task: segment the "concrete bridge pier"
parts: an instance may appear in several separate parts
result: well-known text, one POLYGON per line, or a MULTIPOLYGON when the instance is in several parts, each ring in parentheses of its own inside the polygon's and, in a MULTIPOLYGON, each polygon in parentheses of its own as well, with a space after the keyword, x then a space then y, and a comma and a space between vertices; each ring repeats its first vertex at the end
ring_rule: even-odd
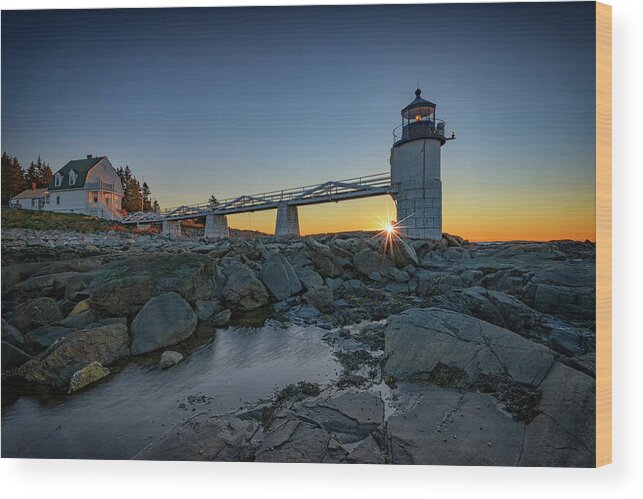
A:
POLYGON ((275 231, 275 236, 277 239, 290 236, 295 236, 299 237, 300 233, 297 207, 289 205, 286 203, 280 203, 277 208, 276 226, 275 231))
POLYGON ((163 220, 162 225, 162 235, 167 236, 181 237, 181 227, 180 220, 163 220))
POLYGON ((220 239, 229 237, 229 229, 226 215, 217 215, 211 214, 206 216, 205 229, 204 236, 207 238, 220 239))

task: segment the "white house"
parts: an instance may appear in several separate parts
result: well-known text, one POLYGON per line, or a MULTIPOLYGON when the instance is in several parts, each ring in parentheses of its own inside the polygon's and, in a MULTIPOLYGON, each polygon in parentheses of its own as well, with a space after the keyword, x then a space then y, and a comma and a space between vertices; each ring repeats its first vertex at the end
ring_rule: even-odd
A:
POLYGON ((9 207, 21 209, 36 210, 40 211, 45 209, 48 195, 48 188, 36 188, 34 183, 31 188, 23 191, 11 198, 9 207))
POLYGON ((102 218, 117 220, 121 220, 121 207, 123 192, 121 181, 116 171, 106 157, 95 157, 88 155, 86 159, 74 160, 70 161, 54 174, 48 188, 49 195, 46 200, 44 209, 49 211, 62 212, 81 213, 102 218))

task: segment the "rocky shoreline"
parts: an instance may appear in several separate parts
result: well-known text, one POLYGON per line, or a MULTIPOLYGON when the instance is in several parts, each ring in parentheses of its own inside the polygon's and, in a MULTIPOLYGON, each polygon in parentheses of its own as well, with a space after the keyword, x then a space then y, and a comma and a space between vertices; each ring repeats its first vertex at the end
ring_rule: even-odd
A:
POLYGON ((226 414, 210 414, 188 419, 136 454, 135 459, 232 460, 307 462, 553 466, 594 466, 595 335, 595 244, 575 241, 474 243, 447 234, 441 241, 396 241, 391 252, 381 236, 364 233, 328 235, 280 241, 265 237, 213 241, 195 238, 174 239, 153 235, 114 231, 93 234, 12 229, 2 232, 2 365, 4 386, 37 387, 58 392, 90 391, 95 383, 108 383, 122 365, 137 357, 160 358, 160 368, 169 369, 191 354, 187 346, 196 337, 216 338, 216 330, 231 325, 315 325, 328 331, 325 338, 343 368, 337 380, 324 386, 303 382, 282 388, 272 399, 226 414))

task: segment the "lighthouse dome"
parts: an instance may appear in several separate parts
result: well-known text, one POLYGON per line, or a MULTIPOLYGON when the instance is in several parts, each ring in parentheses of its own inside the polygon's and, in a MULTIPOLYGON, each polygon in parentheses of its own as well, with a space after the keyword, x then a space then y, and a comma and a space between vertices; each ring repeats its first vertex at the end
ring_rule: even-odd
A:
POLYGON ((435 113, 436 104, 429 101, 421 97, 421 89, 417 88, 415 92, 416 98, 402 110, 402 118, 412 120, 417 119, 418 115, 423 118, 435 113))

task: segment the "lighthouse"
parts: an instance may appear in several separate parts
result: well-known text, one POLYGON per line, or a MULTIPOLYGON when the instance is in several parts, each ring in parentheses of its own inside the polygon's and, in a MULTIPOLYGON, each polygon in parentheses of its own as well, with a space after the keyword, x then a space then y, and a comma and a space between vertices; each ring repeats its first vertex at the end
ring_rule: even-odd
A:
POLYGON ((396 189, 393 195, 397 209, 397 225, 399 232, 410 238, 438 240, 442 238, 442 193, 441 170, 441 148, 447 141, 456 138, 453 132, 450 137, 445 137, 445 122, 436 118, 436 104, 422 98, 419 87, 415 92, 415 99, 401 111, 402 124, 393 131, 394 141, 390 156, 391 176, 391 183, 396 189))

